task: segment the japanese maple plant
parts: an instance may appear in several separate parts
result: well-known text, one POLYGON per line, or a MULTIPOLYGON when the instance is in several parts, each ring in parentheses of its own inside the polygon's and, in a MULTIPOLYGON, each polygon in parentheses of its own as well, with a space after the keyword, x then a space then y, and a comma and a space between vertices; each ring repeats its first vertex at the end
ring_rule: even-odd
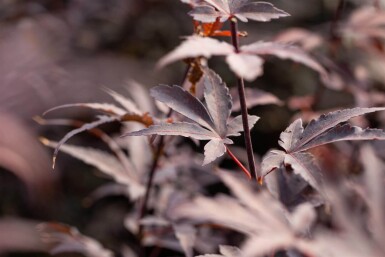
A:
MULTIPOLYGON (((213 222, 245 234, 247 239, 241 250, 235 247, 221 245, 220 254, 207 256, 264 256, 284 250, 291 256, 353 256, 345 247, 351 238, 340 238, 340 248, 335 248, 330 255, 324 252, 326 241, 325 233, 309 236, 309 228, 315 219, 315 207, 328 202, 331 195, 338 195, 331 202, 331 206, 338 206, 342 197, 336 189, 324 182, 321 170, 310 150, 319 146, 339 141, 364 140, 385 140, 385 131, 378 129, 362 128, 346 123, 352 118, 366 114, 385 110, 385 107, 355 108, 334 111, 312 120, 304 128, 301 117, 292 123, 281 133, 278 144, 283 150, 272 150, 267 153, 260 164, 255 161, 250 131, 261 117, 248 114, 248 108, 256 101, 249 96, 255 88, 245 89, 245 80, 251 83, 263 75, 264 58, 271 56, 289 60, 308 67, 319 74, 319 80, 325 83, 330 81, 329 72, 314 58, 301 48, 291 44, 261 41, 245 45, 240 44, 240 38, 246 36, 246 32, 238 30, 238 23, 251 21, 265 22, 289 16, 286 12, 266 2, 254 2, 246 0, 182 0, 193 8, 188 14, 194 19, 194 34, 184 38, 182 43, 158 62, 157 69, 165 69, 166 65, 179 61, 181 65, 188 65, 181 85, 157 85, 150 90, 152 101, 138 84, 131 85, 136 89, 131 91, 132 99, 112 91, 107 92, 121 105, 94 103, 67 104, 48 111, 70 107, 86 107, 103 113, 96 121, 87 123, 59 120, 49 120, 37 119, 39 123, 77 126, 59 142, 42 139, 43 143, 54 148, 54 165, 59 149, 96 167, 113 178, 117 183, 126 187, 126 192, 131 201, 137 202, 137 207, 130 217, 136 217, 137 224, 130 227, 142 246, 153 244, 146 241, 144 231, 148 225, 159 224, 159 220, 149 219, 149 209, 173 229, 186 256, 190 256, 204 248, 194 244, 197 227, 203 222, 213 222), (171 214, 150 199, 158 197, 150 192, 158 184, 161 191, 164 180, 155 177, 158 171, 166 165, 176 166, 177 159, 176 140, 171 136, 180 136, 207 142, 204 147, 204 158, 201 164, 229 187, 235 197, 224 196, 212 198, 199 196, 190 202, 185 200, 175 206, 171 214), (69 138, 83 131, 89 131, 107 143, 114 154, 64 144, 69 138), (208 59, 215 56, 223 56, 235 78, 237 91, 233 92, 215 71, 208 67, 208 59), (248 183, 228 172, 218 169, 216 160, 227 154, 247 177, 248 183), (285 202, 282 198, 297 197, 307 185, 320 196, 315 200, 296 204, 285 202), (244 134, 246 150, 247 166, 231 150, 232 138, 244 134), (122 122, 125 132, 118 138, 113 138, 96 128, 104 123, 122 122), (236 98, 242 115, 233 117, 236 98), (135 151, 145 153, 144 147, 152 155, 149 161, 135 151), (123 149, 121 141, 125 140, 129 143, 128 155, 123 149), (225 23, 229 23, 231 31, 221 30, 225 23), (231 44, 218 37, 231 38, 231 44), (252 188, 262 189, 261 192, 253 192, 252 188), (140 142, 134 140, 141 140, 142 148, 137 148, 140 142), (233 214, 225 216, 230 208, 233 214), (263 189, 266 183, 268 190, 263 189)), ((91 239, 79 237, 83 241, 82 252, 97 257, 97 252, 92 252, 91 239)), ((376 243, 378 238, 366 246, 375 245, 374 250, 362 253, 375 253, 370 256, 380 256, 384 249, 376 243)), ((67 232, 66 239, 56 239, 57 246, 71 241, 74 235, 67 232)), ((41 228, 47 232, 56 229, 52 224, 46 224, 41 228)), ((345 214, 346 210, 335 207, 339 216, 345 214)), ((351 227, 357 237, 362 235, 355 231, 357 223, 351 227)), ((146 255, 142 247, 135 254, 146 255)), ((110 256, 110 252, 104 249, 103 256, 110 256)), ((365 148, 367 154, 372 151, 365 148)), ((271 103, 277 100, 272 97, 271 103)))

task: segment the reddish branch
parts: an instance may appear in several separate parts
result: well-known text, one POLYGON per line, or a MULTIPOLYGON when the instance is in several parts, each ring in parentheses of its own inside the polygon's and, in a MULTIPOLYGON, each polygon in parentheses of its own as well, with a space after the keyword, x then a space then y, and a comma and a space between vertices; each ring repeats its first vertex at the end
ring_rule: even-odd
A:
MULTIPOLYGON (((255 181, 259 177, 256 172, 255 162, 254 160, 253 149, 250 132, 248 121, 248 117, 246 101, 245 92, 244 82, 243 78, 237 77, 237 83, 241 109, 243 126, 245 138, 245 142, 248 160, 249 168, 252 177, 255 181)), ((238 29, 237 26, 237 22, 235 18, 231 18, 231 26, 232 42, 236 52, 239 52, 238 29)))

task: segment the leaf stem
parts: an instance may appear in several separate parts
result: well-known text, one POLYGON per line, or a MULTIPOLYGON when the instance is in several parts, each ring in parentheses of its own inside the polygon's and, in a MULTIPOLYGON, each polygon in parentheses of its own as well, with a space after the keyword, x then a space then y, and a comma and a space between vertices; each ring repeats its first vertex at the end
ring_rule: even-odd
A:
MULTIPOLYGON (((243 126, 245 137, 245 142, 248 159, 250 173, 253 180, 257 180, 259 176, 256 172, 254 157, 253 153, 253 149, 250 132, 248 121, 248 117, 246 101, 245 94, 244 79, 237 76, 237 80, 238 90, 240 102, 242 117, 243 126)), ((239 45, 238 34, 237 21, 234 17, 229 21, 231 21, 231 31, 232 43, 237 53, 239 52, 239 45)))
POLYGON ((251 179, 252 178, 250 173, 247 169, 229 149, 229 148, 226 147, 226 151, 227 153, 238 166, 239 166, 249 179, 251 179))

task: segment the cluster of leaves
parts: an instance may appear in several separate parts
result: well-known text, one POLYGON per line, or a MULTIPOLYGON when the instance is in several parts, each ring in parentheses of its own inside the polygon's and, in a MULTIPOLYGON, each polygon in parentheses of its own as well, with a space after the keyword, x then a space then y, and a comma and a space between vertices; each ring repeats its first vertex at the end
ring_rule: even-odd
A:
MULTIPOLYGON (((102 187, 93 194, 94 199, 113 194, 124 194, 135 204, 131 212, 127 214, 125 228, 137 237, 142 246, 158 246, 184 252, 187 257, 215 251, 218 245, 220 255, 207 254, 202 256, 264 256, 282 251, 288 256, 384 256, 385 250, 381 243, 385 237, 385 212, 383 199, 384 165, 370 145, 359 147, 365 172, 355 182, 339 181, 332 183, 323 177, 324 173, 311 149, 340 141, 385 140, 385 132, 380 129, 363 128, 346 123, 352 118, 379 111, 385 111, 384 107, 365 106, 334 111, 320 116, 312 110, 314 104, 309 104, 311 120, 305 128, 305 112, 282 132, 278 143, 284 150, 269 150, 258 167, 260 182, 266 179, 266 188, 216 167, 223 155, 227 153, 250 179, 252 175, 237 157, 229 149, 233 142, 230 138, 245 132, 245 123, 251 129, 260 118, 254 115, 248 115, 243 105, 246 100, 248 108, 263 104, 283 104, 280 100, 271 94, 252 88, 246 90, 248 97, 232 92, 218 74, 208 68, 205 60, 213 56, 223 56, 240 83, 240 93, 243 89, 243 79, 252 81, 263 74, 263 56, 270 55, 300 63, 316 71, 327 87, 336 89, 337 82, 355 82, 347 87, 353 92, 363 92, 355 76, 345 76, 346 72, 328 56, 320 57, 320 63, 301 48, 281 41, 293 41, 309 46, 308 40, 320 37, 306 37, 306 32, 298 30, 291 34, 281 35, 276 42, 258 42, 239 47, 233 40, 233 45, 214 39, 209 36, 242 36, 234 27, 236 20, 242 21, 253 20, 263 22, 287 16, 287 13, 266 2, 250 2, 246 0, 184 0, 193 7, 190 14, 195 21, 196 33, 159 61, 158 68, 178 60, 186 60, 189 65, 185 80, 182 84, 187 87, 162 85, 151 88, 150 93, 155 103, 138 84, 132 85, 132 100, 116 92, 107 91, 120 106, 111 104, 85 103, 60 106, 50 110, 72 107, 86 107, 103 113, 96 121, 88 123, 69 120, 53 120, 35 119, 42 124, 77 126, 57 143, 43 138, 42 143, 55 148, 53 164, 59 149, 97 168, 114 179, 114 183, 102 187), (64 144, 72 136, 87 130, 107 143, 112 153, 94 149, 64 144), (240 248, 224 245, 227 237, 214 233, 218 226, 245 234, 245 239, 240 248), (209 142, 204 146, 204 158, 181 146, 180 138, 171 136, 180 136, 209 142), (111 137, 96 127, 111 122, 121 122, 123 134, 118 137, 111 137), (218 194, 214 197, 208 196, 208 187, 222 181, 230 190, 232 195, 218 194), (231 32, 219 31, 228 19, 233 27, 231 32), (326 217, 329 226, 324 226, 320 220, 326 217), (232 117, 233 113, 240 110, 242 115, 232 117), (351 194, 358 195, 354 200, 348 198, 351 194), (362 205, 368 209, 364 216, 362 205), (354 218, 348 222, 352 210, 354 218)), ((111 252, 104 249, 92 239, 83 236, 71 228, 55 224, 44 224, 41 229, 54 241, 52 252, 78 251, 88 256, 111 256, 111 252)), ((368 36, 359 38, 364 42, 373 43, 369 38, 384 36, 379 26, 384 23, 382 18, 371 20, 365 13, 352 17, 346 28, 338 32, 342 43, 350 25, 359 26, 357 21, 368 18, 376 29, 361 29, 368 36)), ((126 249, 124 255, 133 256, 144 254, 126 249)))

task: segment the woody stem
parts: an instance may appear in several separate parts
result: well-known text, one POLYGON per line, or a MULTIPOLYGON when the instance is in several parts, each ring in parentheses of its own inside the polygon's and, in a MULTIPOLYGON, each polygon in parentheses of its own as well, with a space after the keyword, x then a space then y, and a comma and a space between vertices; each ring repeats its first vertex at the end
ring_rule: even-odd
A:
MULTIPOLYGON (((245 142, 248 160, 249 168, 250 173, 253 180, 257 180, 259 176, 256 172, 255 162, 254 160, 253 149, 250 132, 248 121, 247 105, 246 103, 244 82, 243 78, 237 76, 237 80, 238 90, 240 102, 242 118, 244 132, 245 138, 245 142)), ((239 52, 238 30, 237 25, 237 19, 233 18, 229 21, 231 21, 231 31, 232 43, 237 53, 239 52)))

